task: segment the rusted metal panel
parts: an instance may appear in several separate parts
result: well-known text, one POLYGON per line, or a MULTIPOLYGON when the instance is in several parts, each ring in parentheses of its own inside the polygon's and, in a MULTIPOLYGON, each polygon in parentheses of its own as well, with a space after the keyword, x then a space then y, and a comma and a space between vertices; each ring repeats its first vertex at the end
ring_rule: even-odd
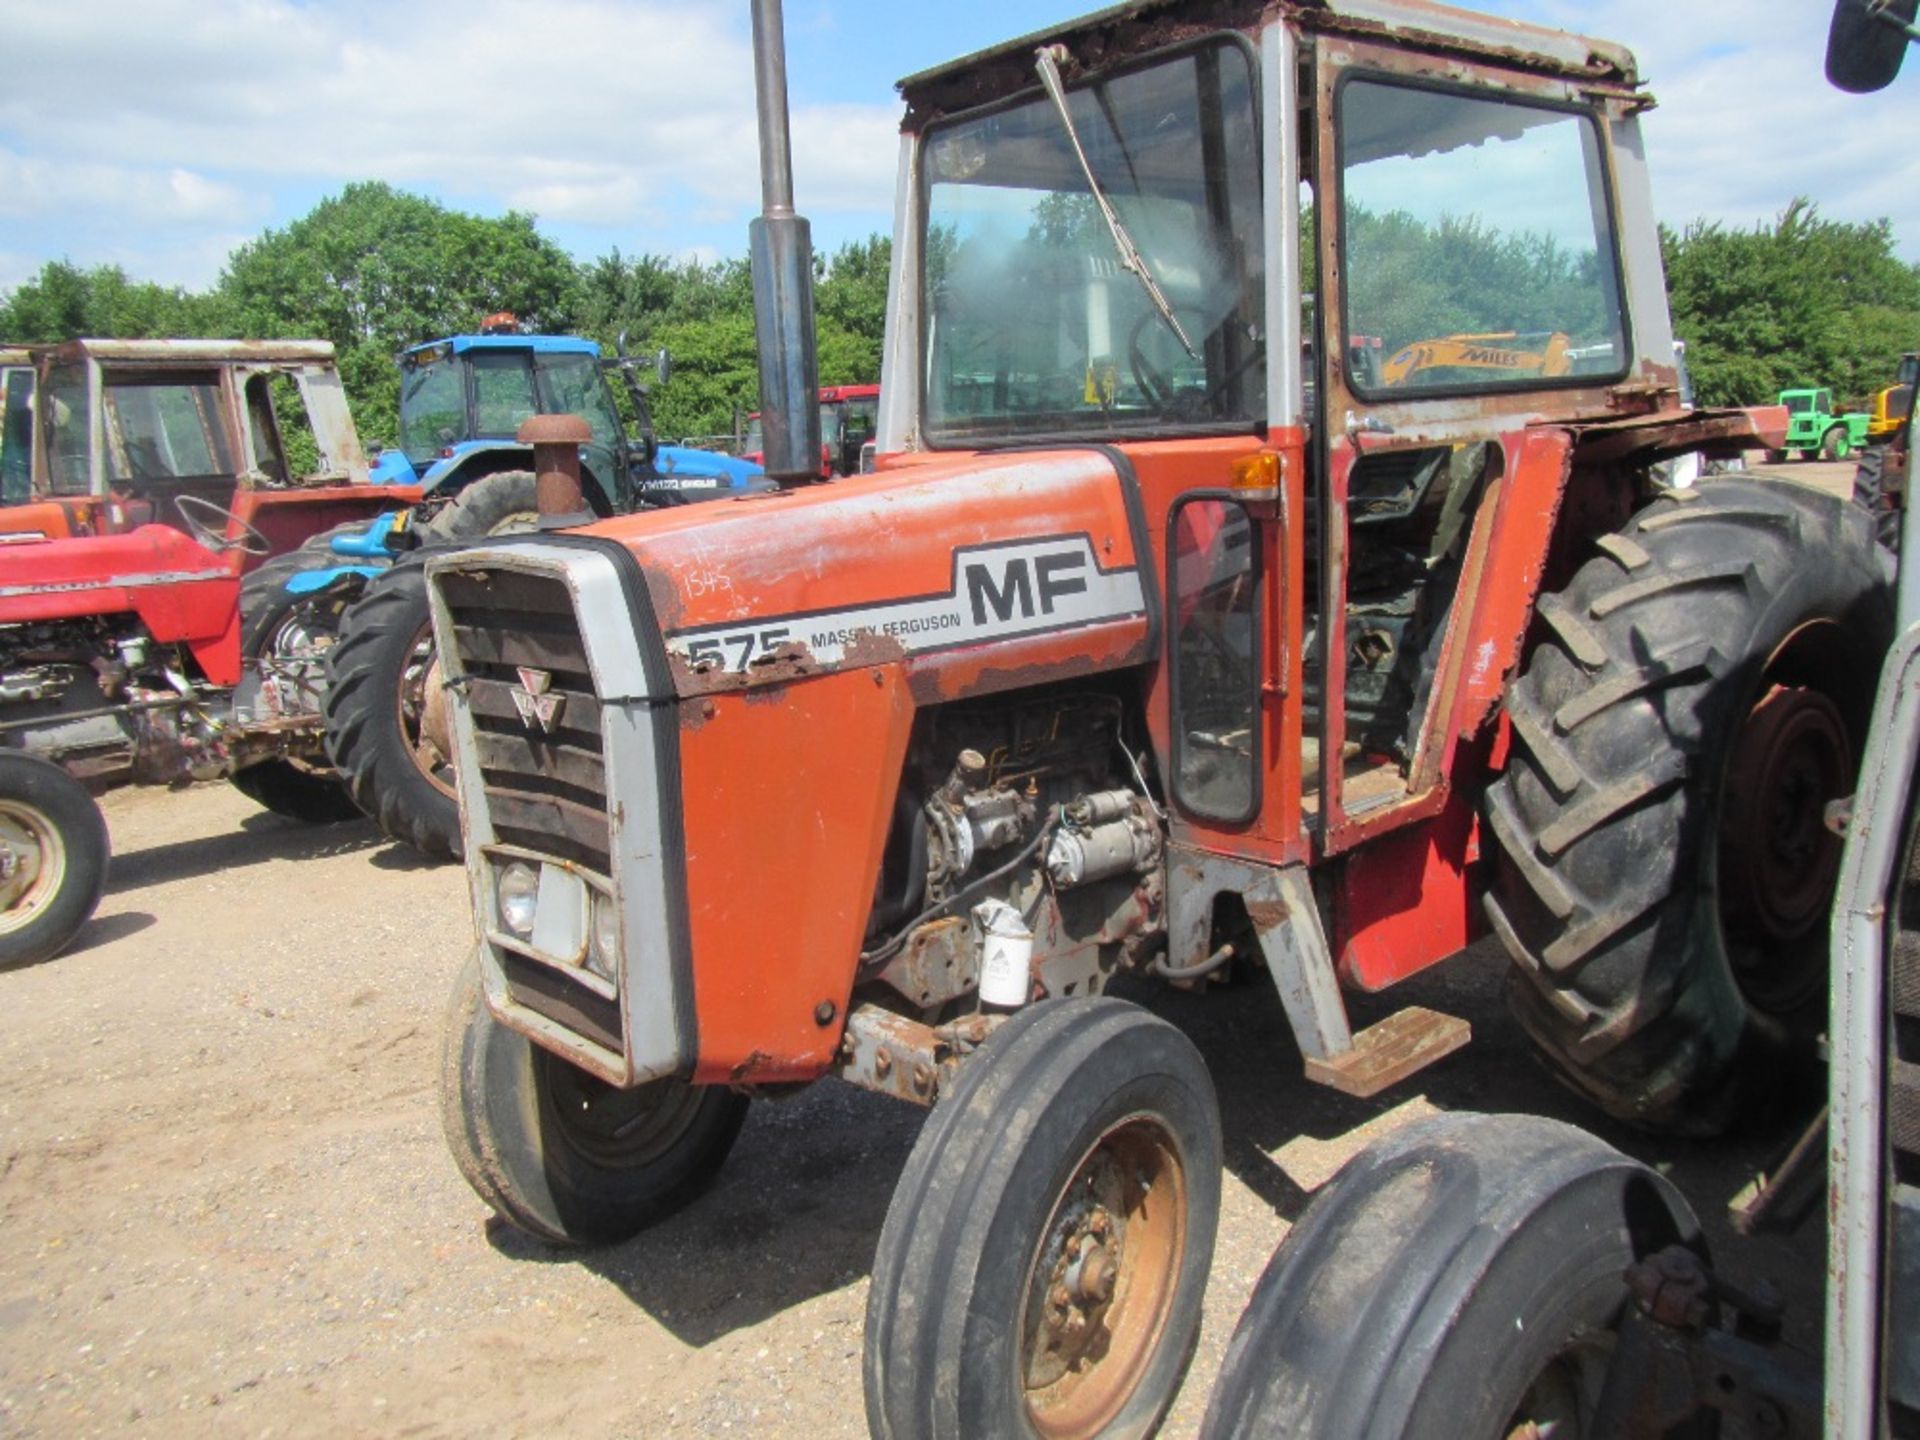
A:
POLYGON ((280 365, 333 364, 337 354, 331 342, 319 340, 100 339, 88 338, 67 342, 45 352, 56 362, 89 358, 96 361, 190 366, 230 363, 280 365))
POLYGON ((1419 46, 1491 65, 1628 91, 1639 82, 1634 57, 1624 46, 1553 29, 1417 0, 1334 0, 1321 4, 1282 4, 1267 0, 1137 0, 1101 10, 1072 22, 1020 37, 902 79, 897 86, 908 106, 905 127, 911 131, 940 116, 995 101, 1034 87, 1033 55, 1043 45, 1063 45, 1077 70, 1097 70, 1167 46, 1225 30, 1251 34, 1270 24, 1286 24, 1301 31, 1367 37, 1398 46, 1419 46))
POLYGON ((870 1004, 857 1007, 848 1018, 834 1073, 856 1086, 922 1105, 932 1106, 943 1086, 950 1084, 959 1067, 1008 1018, 1002 1014, 973 1014, 935 1027, 870 1004))

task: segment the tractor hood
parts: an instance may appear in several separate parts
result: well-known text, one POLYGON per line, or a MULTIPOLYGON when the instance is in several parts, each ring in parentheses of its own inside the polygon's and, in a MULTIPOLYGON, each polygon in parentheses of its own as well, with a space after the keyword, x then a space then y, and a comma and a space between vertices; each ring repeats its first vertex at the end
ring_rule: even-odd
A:
POLYGON ((1138 501, 1129 477, 1108 454, 1091 450, 968 456, 813 486, 610 520, 582 533, 616 542, 637 560, 661 632, 672 690, 681 699, 788 683, 807 676, 892 663, 906 664, 916 695, 929 700, 1035 681, 1034 667, 1070 674, 1137 662, 1150 654, 1157 595, 1138 501))

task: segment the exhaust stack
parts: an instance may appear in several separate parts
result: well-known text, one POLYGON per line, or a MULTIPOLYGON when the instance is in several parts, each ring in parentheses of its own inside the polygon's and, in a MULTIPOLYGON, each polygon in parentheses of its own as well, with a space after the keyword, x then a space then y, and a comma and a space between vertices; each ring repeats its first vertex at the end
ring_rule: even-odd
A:
POLYGON ((783 484, 806 483, 819 479, 821 449, 809 223, 794 211, 781 0, 751 0, 763 210, 749 231, 766 473, 783 484))

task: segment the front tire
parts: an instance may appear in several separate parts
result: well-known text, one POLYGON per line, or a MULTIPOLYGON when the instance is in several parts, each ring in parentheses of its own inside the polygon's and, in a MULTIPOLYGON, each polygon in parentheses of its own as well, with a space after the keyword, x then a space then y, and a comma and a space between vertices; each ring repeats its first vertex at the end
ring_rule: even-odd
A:
POLYGON ((1763 1106, 1770 1089, 1810 1056, 1825 1002, 1826 923, 1841 844, 1824 826, 1825 803, 1850 791, 1878 666, 1890 629, 1888 598, 1867 515, 1851 504, 1790 484, 1723 479, 1649 506, 1577 573, 1566 590, 1539 602, 1543 638, 1506 700, 1516 744, 1506 772, 1488 791, 1487 816, 1501 859, 1486 911, 1515 962, 1508 991, 1512 1008, 1554 1070, 1613 1115, 1651 1129, 1710 1134, 1763 1106))
POLYGON ((103 816, 85 788, 55 764, 34 755, 0 749, 0 970, 38 963, 62 952, 93 914, 104 891, 109 859, 109 840, 103 816))
POLYGON ((1202 1440, 1496 1440, 1524 1434, 1587 1434, 1627 1297, 1625 1268, 1672 1243, 1698 1244, 1698 1227, 1685 1203, 1665 1179, 1572 1126, 1538 1117, 1456 1114, 1425 1119, 1361 1154, 1314 1201, 1270 1262, 1235 1330, 1202 1429, 1202 1440))
POLYGON ((744 1121, 749 1101, 726 1088, 666 1079, 624 1090, 603 1083, 496 1022, 485 1004, 477 950, 462 968, 449 1003, 442 1054, 441 1104, 444 1129, 455 1164, 478 1195, 504 1220, 539 1239, 568 1247, 619 1243, 679 1209, 704 1189, 721 1167, 744 1121))
POLYGON ((1222 1144, 1217 1106, 1205 1065, 1185 1035, 1136 1006, 1100 997, 1040 1003, 1011 1018, 965 1066, 924 1127, 899 1181, 878 1243, 868 1303, 864 1367, 868 1423, 877 1440, 997 1440, 1001 1437, 1141 1437, 1154 1433, 1176 1393, 1196 1340, 1218 1217, 1222 1144))

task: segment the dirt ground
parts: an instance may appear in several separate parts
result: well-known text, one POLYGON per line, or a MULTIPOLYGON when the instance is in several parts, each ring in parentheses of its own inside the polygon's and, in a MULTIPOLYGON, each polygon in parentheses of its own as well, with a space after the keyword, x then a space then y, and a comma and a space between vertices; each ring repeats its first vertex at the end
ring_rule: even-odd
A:
MULTIPOLYGON (((696 1206, 634 1242, 596 1254, 555 1253, 498 1227, 453 1170, 440 1136, 434 1082, 443 1001, 470 934, 461 871, 423 866, 360 823, 312 830, 263 814, 225 786, 182 792, 120 791, 105 800, 116 853, 108 897, 72 952, 0 979, 0 1349, 0 1433, 43 1436, 525 1435, 561 1428, 572 1437, 864 1435, 859 1348, 873 1242, 921 1115, 831 1081, 784 1102, 758 1104, 716 1187, 696 1206)), ((1393 996, 1467 1016, 1475 1045, 1375 1103, 1354 1102, 1305 1084, 1276 1000, 1263 986, 1205 999, 1154 989, 1142 996, 1194 1037, 1215 1068, 1228 1144, 1224 1212, 1200 1350, 1166 1434, 1193 1435, 1223 1349, 1252 1283, 1314 1189, 1374 1130, 1429 1107, 1533 1110, 1593 1124, 1595 1117, 1535 1067, 1499 1003, 1501 957, 1482 949, 1459 958, 1393 996)), ((1717 1229, 1716 1244, 1807 1295, 1786 1242, 1733 1244, 1717 1221, 1725 1201, 1766 1153, 1757 1142, 1655 1146, 1604 1125, 1601 1132, 1671 1172, 1717 1229)), ((1815 1334, 1818 1314, 1804 1298, 1795 1328, 1815 1334)))

